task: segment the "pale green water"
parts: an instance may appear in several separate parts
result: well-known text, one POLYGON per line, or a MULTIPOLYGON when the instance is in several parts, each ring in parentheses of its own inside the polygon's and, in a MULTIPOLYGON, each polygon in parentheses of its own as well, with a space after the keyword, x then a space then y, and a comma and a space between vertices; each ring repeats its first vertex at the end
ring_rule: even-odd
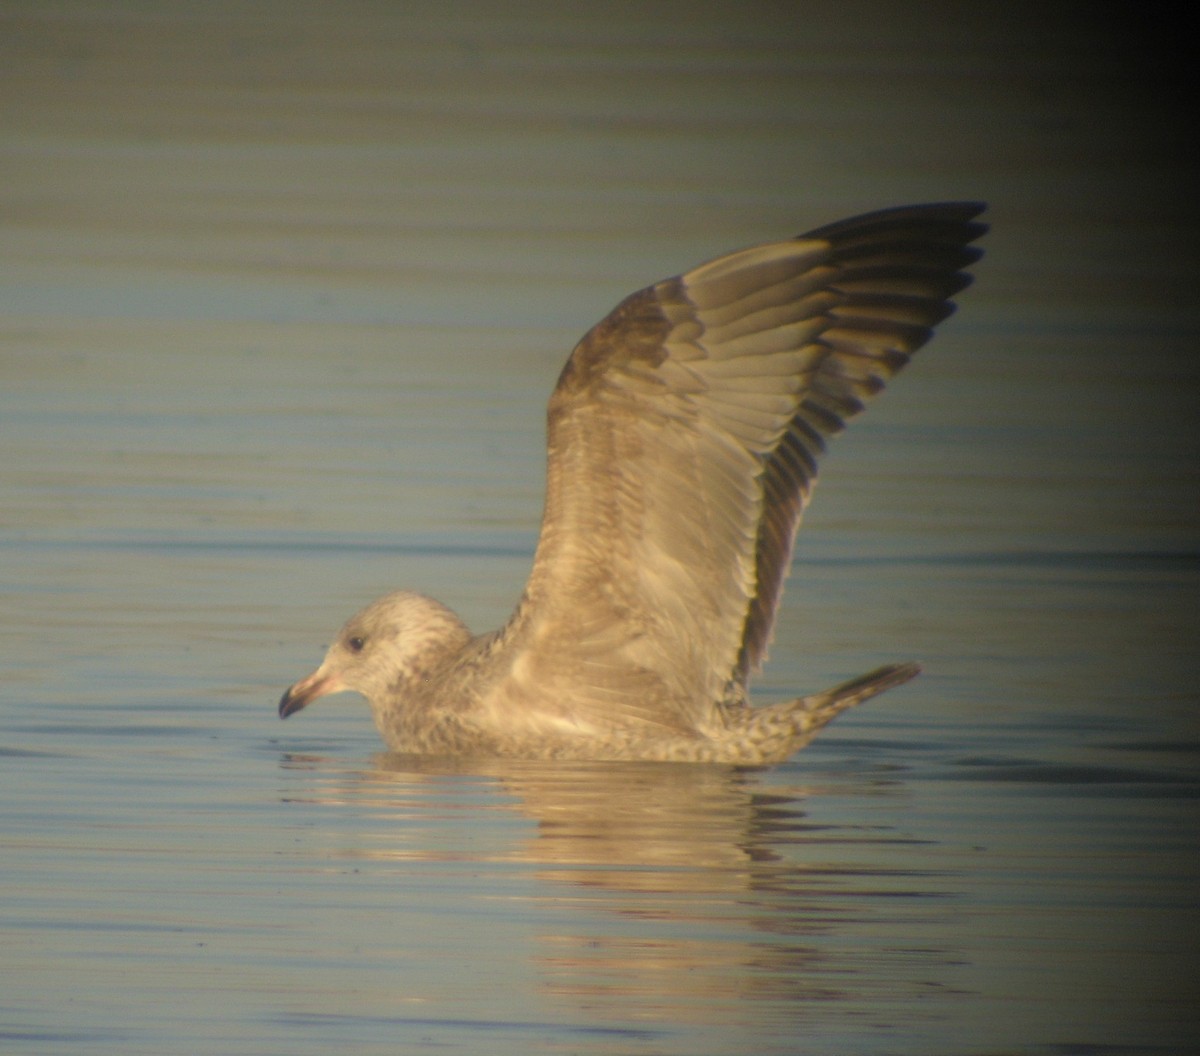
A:
POLYGON ((787 5, 627 8, 452 5, 418 19, 388 6, 311 4, 281 6, 6 5, 0 17, 0 734, 0 1049, 33 1053, 534 1052, 604 1054, 1185 1052, 1197 1042, 1197 518, 1195 215, 1164 89, 1125 83, 1105 32, 1050 23, 1027 39, 1021 18, 938 4, 897 22, 890 4, 803 6, 803 34, 787 5), (503 620, 524 583, 541 508, 542 407, 573 340, 629 291, 722 251, 888 203, 984 196, 995 227, 960 314, 833 453, 803 534, 763 698, 818 688, 891 659, 921 658, 925 677, 845 718, 787 767, 744 776, 703 768, 438 765, 383 756, 364 706, 333 701, 281 726, 273 710, 283 686, 311 669, 340 620, 379 591, 404 584, 435 593, 481 629, 503 620))

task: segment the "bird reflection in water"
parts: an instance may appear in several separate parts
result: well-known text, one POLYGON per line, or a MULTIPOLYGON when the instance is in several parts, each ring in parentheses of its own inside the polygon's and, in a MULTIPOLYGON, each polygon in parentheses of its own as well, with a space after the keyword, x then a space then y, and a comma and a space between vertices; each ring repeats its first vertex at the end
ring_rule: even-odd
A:
POLYGON ((284 767, 318 771, 322 778, 306 777, 315 802, 370 813, 358 846, 348 846, 346 830, 337 828, 338 855, 361 862, 447 861, 473 863, 491 900, 530 916, 537 949, 531 954, 544 991, 586 1006, 593 1016, 613 1000, 612 1014, 627 1020, 638 1006, 649 1019, 683 1017, 698 1023, 745 1015, 746 998, 782 1001, 799 1017, 806 1001, 880 1002, 901 997, 911 983, 915 960, 926 987, 950 961, 945 953, 912 939, 930 911, 934 877, 920 868, 912 840, 893 830, 862 824, 862 804, 868 797, 897 795, 899 787, 876 772, 830 778, 856 797, 855 822, 822 824, 807 816, 803 804, 809 793, 821 794, 820 776, 810 785, 784 785, 780 775, 709 765, 524 762, 383 755, 368 769, 352 770, 320 756, 286 756, 284 767), (514 883, 512 863, 526 863, 531 868, 514 883), (496 884, 487 884, 487 868, 496 868, 496 884), (880 944, 889 950, 880 964, 880 944))

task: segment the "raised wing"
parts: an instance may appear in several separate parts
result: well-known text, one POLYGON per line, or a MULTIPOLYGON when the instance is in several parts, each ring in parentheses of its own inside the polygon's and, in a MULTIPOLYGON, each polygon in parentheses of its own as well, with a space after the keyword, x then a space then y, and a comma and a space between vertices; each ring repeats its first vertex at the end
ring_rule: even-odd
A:
POLYGON ((512 679, 559 703, 563 719, 578 724, 656 724, 689 730, 721 721, 720 700, 737 699, 768 646, 799 520, 811 494, 824 441, 842 428, 931 335, 933 326, 954 311, 949 299, 971 281, 962 270, 980 255, 968 244, 985 232, 976 203, 948 203, 887 210, 824 227, 791 241, 761 245, 725 256, 630 296, 582 339, 567 363, 548 406, 548 497, 535 563, 524 597, 497 645, 507 656, 512 679))

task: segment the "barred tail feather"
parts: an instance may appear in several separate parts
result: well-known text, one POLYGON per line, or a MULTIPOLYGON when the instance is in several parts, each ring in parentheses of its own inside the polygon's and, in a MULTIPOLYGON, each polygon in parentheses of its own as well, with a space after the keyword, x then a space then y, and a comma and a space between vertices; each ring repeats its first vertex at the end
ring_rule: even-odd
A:
POLYGON ((884 666, 819 693, 766 707, 755 712, 752 722, 765 762, 782 761, 807 744, 838 714, 878 694, 907 682, 921 672, 920 664, 910 662, 884 666))

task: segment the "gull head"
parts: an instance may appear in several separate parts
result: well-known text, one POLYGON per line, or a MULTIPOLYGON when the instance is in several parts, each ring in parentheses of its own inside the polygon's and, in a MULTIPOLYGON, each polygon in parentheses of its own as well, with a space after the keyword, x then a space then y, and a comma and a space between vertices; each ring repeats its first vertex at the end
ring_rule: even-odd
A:
POLYGON ((279 703, 279 717, 286 718, 323 696, 346 691, 356 692, 367 698, 375 708, 404 691, 405 687, 421 681, 428 671, 471 640, 471 633, 455 613, 435 600, 414 592, 398 591, 378 599, 350 618, 343 626, 316 671, 287 688, 279 703))

